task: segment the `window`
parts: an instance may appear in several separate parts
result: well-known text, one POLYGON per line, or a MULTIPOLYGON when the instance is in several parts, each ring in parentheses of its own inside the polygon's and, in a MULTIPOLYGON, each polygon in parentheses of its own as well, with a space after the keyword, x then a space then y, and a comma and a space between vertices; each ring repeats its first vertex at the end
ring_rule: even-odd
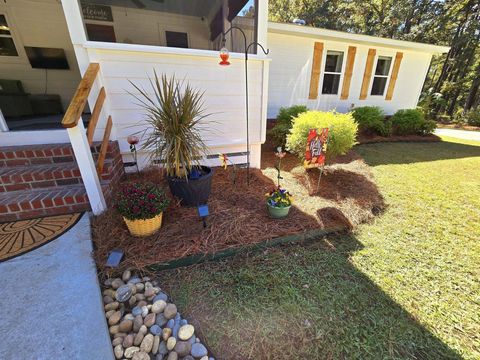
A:
POLYGON ((19 56, 15 46, 10 29, 7 23, 6 19, 4 15, 0 15, 0 56, 19 56))
POLYGON ((116 42, 114 27, 113 26, 94 24, 87 23, 85 24, 87 32, 88 37, 90 41, 116 42))
POLYGON ((377 63, 374 78, 371 91, 371 95, 383 95, 384 93, 390 70, 392 59, 391 57, 378 56, 377 63))
POLYGON ((344 53, 337 51, 327 51, 324 74, 322 89, 322 94, 338 94, 339 87, 342 68, 343 63, 343 59, 344 53))
POLYGON ((188 40, 187 33, 181 32, 166 31, 166 41, 167 47, 188 48, 188 40))

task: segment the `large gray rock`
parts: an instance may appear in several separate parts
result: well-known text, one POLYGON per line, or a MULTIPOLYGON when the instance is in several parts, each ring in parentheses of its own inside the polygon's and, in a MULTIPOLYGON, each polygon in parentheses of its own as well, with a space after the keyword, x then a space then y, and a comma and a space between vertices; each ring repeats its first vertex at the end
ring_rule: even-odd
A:
POLYGON ((134 353, 132 360, 150 360, 150 357, 147 352, 141 351, 134 353))
POLYGON ((139 351, 140 351, 139 347, 132 346, 132 347, 127 348, 124 353, 124 357, 128 359, 132 358, 134 354, 135 353, 139 351))
POLYGON ((170 353, 169 354, 167 358, 167 360, 178 360, 178 354, 174 351, 170 353))
POLYGON ((174 349, 180 357, 186 356, 191 352, 192 346, 189 342, 183 341, 178 341, 175 346, 174 349))
POLYGON ((164 310, 164 314, 165 318, 169 319, 173 319, 177 313, 177 308, 175 304, 169 303, 165 308, 164 310))
POLYGON ((124 351, 122 345, 116 345, 114 348, 114 354, 116 359, 121 359, 123 356, 124 351))
POLYGON ((151 334, 147 334, 144 338, 140 346, 140 350, 145 352, 148 353, 152 350, 154 340, 154 336, 151 334))

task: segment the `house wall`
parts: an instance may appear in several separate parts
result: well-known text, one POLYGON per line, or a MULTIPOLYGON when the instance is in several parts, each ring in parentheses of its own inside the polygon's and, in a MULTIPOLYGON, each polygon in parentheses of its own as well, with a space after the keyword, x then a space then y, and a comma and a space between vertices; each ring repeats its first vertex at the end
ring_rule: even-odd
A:
POLYGON ((363 106, 379 106, 384 109, 386 114, 391 114, 399 109, 412 108, 416 107, 431 58, 430 53, 360 44, 353 41, 349 42, 340 42, 327 39, 298 36, 268 32, 269 57, 273 60, 270 67, 268 118, 276 118, 280 107, 302 104, 306 105, 311 109, 315 109, 327 111, 335 109, 341 112, 347 112, 352 105, 356 107, 363 106), (400 51, 404 53, 392 100, 386 101, 385 96, 373 96, 369 94, 365 100, 359 100, 367 55, 369 48, 375 48, 378 56, 392 56, 392 69, 396 52, 400 51), (321 94, 321 87, 326 54, 327 50, 336 50, 344 52, 343 64, 339 90, 337 95, 329 95, 321 94), (318 98, 314 100, 308 100, 314 45, 315 41, 323 42, 324 46, 320 77, 318 98), (348 99, 341 100, 340 96, 347 55, 348 46, 356 46, 357 50, 355 60, 348 99))
MULTIPOLYGON (((95 43, 87 48, 89 62, 100 62, 102 84, 106 90, 110 113, 114 123, 114 129, 122 151, 127 161, 131 157, 126 139, 129 135, 149 130, 147 126, 145 113, 133 96, 127 92, 139 94, 129 82, 131 81, 153 95, 149 80, 155 69, 158 74, 174 75, 177 79, 186 81, 193 87, 204 93, 205 112, 211 114, 205 121, 202 132, 211 154, 244 152, 246 143, 245 92, 244 62, 242 56, 232 57, 230 66, 219 66, 218 52, 202 51, 194 54, 188 49, 165 52, 159 49, 150 49, 140 46, 134 47, 126 45, 124 50, 118 50, 118 44, 105 44, 95 43), (114 45, 110 50, 108 45, 114 45)), ((266 113, 266 86, 268 82, 268 62, 264 59, 251 59, 249 63, 249 102, 251 158, 252 166, 260 167, 260 145, 265 141, 266 113)), ((245 156, 231 157, 237 163, 246 163, 245 156)), ((218 165, 218 160, 216 155, 212 161, 218 165)), ((142 156, 142 160, 146 165, 146 159, 142 156)))
POLYGON ((0 14, 5 14, 12 33, 19 56, 15 57, 0 57, 0 79, 20 80, 26 92, 34 94, 43 94, 45 90, 45 80, 47 75, 47 94, 60 94, 64 109, 68 106, 81 78, 74 51, 69 35, 62 7, 56 0, 14 0, 0 3, 0 14), (71 70, 57 70, 49 69, 47 74, 45 69, 32 69, 24 50, 24 46, 63 48, 71 70))

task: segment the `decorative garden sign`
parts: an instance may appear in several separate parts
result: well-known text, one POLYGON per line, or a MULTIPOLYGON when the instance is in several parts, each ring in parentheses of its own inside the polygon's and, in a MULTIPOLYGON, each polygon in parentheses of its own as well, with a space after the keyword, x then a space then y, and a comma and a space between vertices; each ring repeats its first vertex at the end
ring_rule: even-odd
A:
POLYGON ((322 128, 318 133, 316 129, 310 129, 307 139, 307 143, 306 148, 304 166, 306 168, 313 168, 322 167, 325 162, 325 158, 327 147, 327 143, 329 128, 322 128))
POLYGON ((94 4, 82 4, 82 11, 84 19, 91 20, 113 22, 113 17, 111 7, 109 6, 94 4))

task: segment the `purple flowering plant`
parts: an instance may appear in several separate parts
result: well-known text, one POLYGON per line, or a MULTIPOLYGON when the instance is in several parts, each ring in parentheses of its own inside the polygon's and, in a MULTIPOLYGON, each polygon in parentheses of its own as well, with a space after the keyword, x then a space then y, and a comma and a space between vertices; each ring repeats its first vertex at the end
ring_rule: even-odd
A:
POLYGON ((277 188, 270 192, 266 194, 267 202, 270 206, 277 207, 287 207, 292 205, 293 199, 292 195, 286 190, 279 187, 277 187, 277 188))
POLYGON ((152 183, 128 183, 123 185, 117 196, 116 207, 117 211, 125 218, 131 220, 149 219, 158 215, 168 207, 169 201, 165 194, 164 190, 160 187, 152 183))

